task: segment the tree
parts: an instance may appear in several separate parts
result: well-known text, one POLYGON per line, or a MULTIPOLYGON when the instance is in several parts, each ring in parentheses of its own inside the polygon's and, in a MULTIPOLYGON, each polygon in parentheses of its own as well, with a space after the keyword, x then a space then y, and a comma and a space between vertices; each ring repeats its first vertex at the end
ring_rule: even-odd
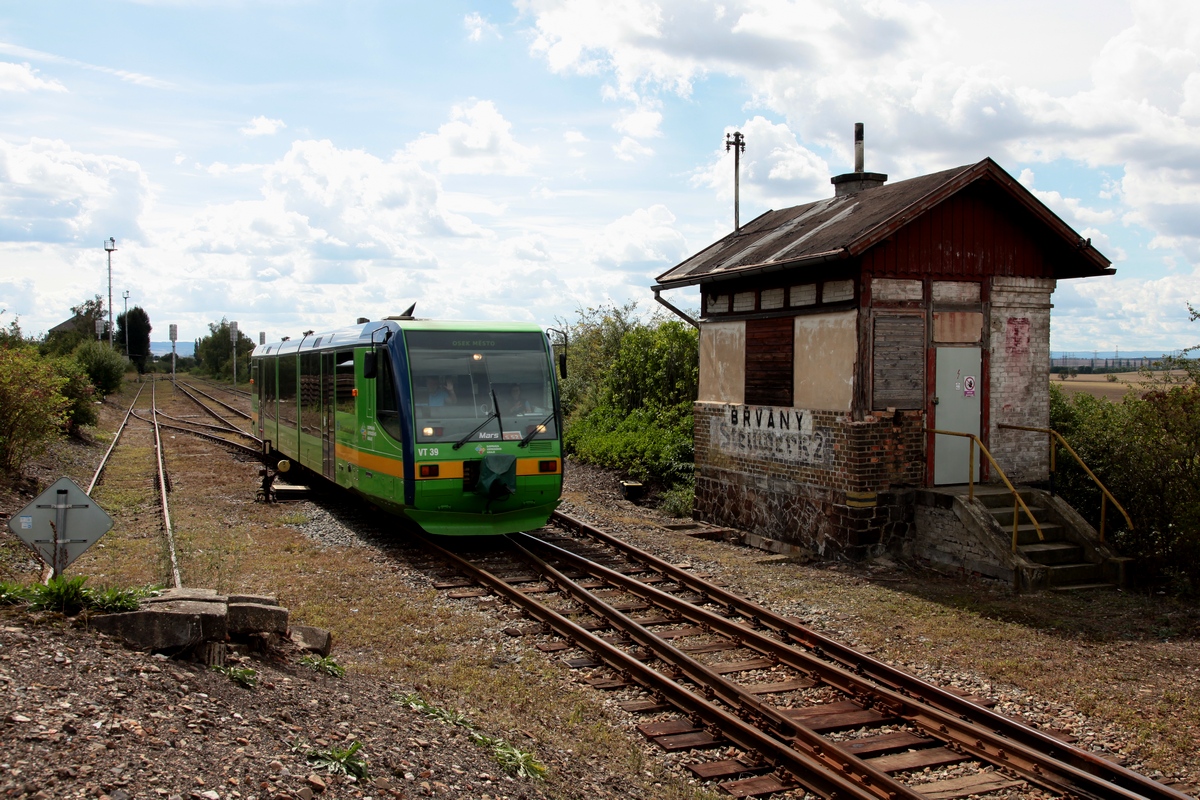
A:
MULTIPOLYGON (((210 335, 195 341, 195 357, 201 371, 213 377, 229 379, 232 375, 232 365, 233 347, 230 335, 230 325, 225 317, 218 323, 209 323, 210 335)), ((245 382, 249 379, 250 354, 255 346, 252 341, 239 330, 237 345, 237 356, 238 382, 245 382)))
POLYGON ((87 300, 71 308, 76 323, 73 328, 48 334, 41 347, 42 355, 57 356, 70 354, 83 342, 96 340, 96 322, 100 320, 103 330, 107 330, 105 304, 100 295, 95 295, 93 299, 87 300))
POLYGON ((144 373, 150 352, 150 335, 152 328, 148 315, 140 306, 136 306, 127 312, 118 316, 116 332, 116 345, 123 350, 128 340, 128 351, 126 355, 136 366, 139 373, 144 373))

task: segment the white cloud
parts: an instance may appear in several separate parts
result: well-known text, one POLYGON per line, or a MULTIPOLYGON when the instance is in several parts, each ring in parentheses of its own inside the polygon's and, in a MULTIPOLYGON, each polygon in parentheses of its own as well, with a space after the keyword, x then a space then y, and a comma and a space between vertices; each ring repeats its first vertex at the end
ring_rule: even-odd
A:
POLYGON ((505 249, 510 256, 523 261, 542 262, 549 261, 551 257, 546 242, 543 237, 536 235, 525 235, 514 238, 505 243, 505 249))
POLYGON ((73 59, 4 42, 0 42, 0 53, 5 53, 34 61, 46 61, 116 76, 122 80, 137 85, 155 88, 173 88, 173 83, 140 73, 103 66, 73 59))
POLYGON ((536 149, 521 145, 512 136, 511 125, 500 113, 492 102, 477 100, 468 105, 454 105, 450 121, 439 127, 437 134, 423 134, 407 148, 419 160, 436 163, 439 171, 444 174, 460 174, 483 175, 489 174, 516 175, 526 174, 537 155, 536 149))
POLYGON ((641 107, 624 112, 613 126, 619 132, 634 138, 651 138, 661 136, 660 126, 663 118, 661 112, 648 108, 641 107))
POLYGON ((569 130, 564 133, 564 141, 574 144, 583 143, 589 141, 587 137, 581 132, 577 130, 569 130))
POLYGON ((42 90, 57 92, 67 92, 66 87, 57 80, 47 80, 38 76, 36 71, 28 63, 18 64, 10 62, 0 62, 0 92, 26 92, 42 90))
POLYGON ((463 24, 467 31, 467 38, 471 41, 481 41, 484 36, 488 36, 498 38, 502 38, 497 27, 488 21, 487 19, 477 12, 473 12, 464 16, 463 24))
POLYGON ((139 165, 124 158, 79 152, 60 140, 34 139, 24 146, 0 140, 0 241, 17 241, 59 243, 100 241, 117 232, 134 239, 141 238, 141 216, 151 198, 150 182, 139 165))
MULTIPOLYGON (((1133 221, 1151 229, 1159 246, 1182 248, 1194 262, 1200 259, 1200 171, 1191 167, 1200 162, 1200 5, 1172 0, 1135 0, 1130 25, 1109 39, 1093 58, 1090 72, 1066 92, 1057 92, 1051 80, 1033 82, 1037 69, 1017 70, 1026 81, 1010 80, 1008 66, 980 60, 961 39, 977 37, 982 18, 945 3, 944 11, 978 23, 955 33, 934 6, 887 0, 863 5, 825 0, 736 0, 719 4, 682 0, 626 0, 616 6, 605 0, 522 0, 518 6, 533 19, 531 49, 554 71, 604 77, 604 98, 628 98, 647 108, 663 93, 689 96, 697 80, 716 74, 743 81, 755 104, 781 116, 793 135, 807 146, 828 149, 851 165, 851 123, 862 119, 868 127, 868 169, 906 177, 991 156, 1004 164, 1070 159, 1123 172, 1121 197, 1133 221)), ((807 182, 821 159, 797 154, 782 154, 767 175, 807 182)), ((1050 199, 1082 225, 1110 224, 1116 218, 1070 198, 1050 199)), ((627 143, 617 148, 622 158, 634 159, 636 151, 627 143)), ((759 167, 751 166, 751 180, 767 178, 759 167)))
MULTIPOLYGON (((785 124, 777 124, 757 115, 739 128, 745 137, 746 147, 740 158, 741 177, 740 181, 743 203, 759 202, 770 206, 777 200, 792 204, 831 195, 832 191, 829 182, 832 172, 825 160, 800 144, 794 132, 785 124)), ((696 171, 691 178, 692 185, 709 187, 716 190, 719 197, 731 199, 733 195, 733 154, 725 150, 718 150, 708 165, 696 171)), ((726 133, 734 132, 731 127, 726 133)))
POLYGON ((607 225, 597 238, 593 247, 595 261, 600 265, 625 270, 643 271, 653 268, 676 263, 686 255, 687 247, 686 241, 675 225, 676 217, 665 205, 657 204, 647 208, 639 209, 607 225))
POLYGON ((619 143, 613 146, 614 154, 620 159, 626 161, 633 161, 639 158, 647 157, 654 154, 654 150, 642 144, 632 137, 624 136, 619 143))
POLYGON ((256 136, 273 135, 282 129, 287 127, 285 123, 281 120, 268 118, 260 115, 252 119, 247 126, 240 129, 240 132, 248 136, 256 136))

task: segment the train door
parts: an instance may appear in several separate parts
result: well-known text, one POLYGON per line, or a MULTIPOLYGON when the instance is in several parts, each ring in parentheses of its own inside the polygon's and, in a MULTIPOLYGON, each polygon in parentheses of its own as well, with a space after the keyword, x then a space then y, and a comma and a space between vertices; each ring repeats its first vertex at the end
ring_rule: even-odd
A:
POLYGON ((334 391, 335 383, 335 354, 331 351, 321 353, 320 376, 322 459, 322 471, 326 479, 336 480, 336 433, 334 391))
MULTIPOLYGON (((934 427, 938 429, 980 435, 982 396, 981 363, 981 349, 977 347, 937 347, 936 352, 934 427)), ((963 484, 968 483, 970 440, 962 436, 936 435, 934 446, 934 484, 963 484)), ((975 447, 974 479, 978 482, 980 457, 979 448, 975 447)))

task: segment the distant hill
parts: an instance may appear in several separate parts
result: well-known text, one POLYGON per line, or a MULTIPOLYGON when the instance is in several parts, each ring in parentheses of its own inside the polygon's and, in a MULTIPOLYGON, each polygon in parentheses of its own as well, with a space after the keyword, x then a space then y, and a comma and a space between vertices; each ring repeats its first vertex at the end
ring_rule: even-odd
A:
MULTIPOLYGON (((178 357, 189 357, 194 355, 194 340, 176 342, 176 347, 175 351, 178 357)), ((170 341, 151 341, 150 345, 151 353, 157 356, 170 354, 172 350, 170 341)))

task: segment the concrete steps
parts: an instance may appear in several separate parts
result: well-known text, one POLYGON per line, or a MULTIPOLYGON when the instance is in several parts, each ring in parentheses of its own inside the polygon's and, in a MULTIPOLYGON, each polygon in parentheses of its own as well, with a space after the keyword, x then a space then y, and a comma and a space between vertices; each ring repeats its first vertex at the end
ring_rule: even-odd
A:
MULTIPOLYGON (((1017 549, 1029 561, 1046 567, 1048 589, 1056 591, 1077 591, 1103 589, 1115 589, 1116 585, 1106 580, 1105 565, 1101 560, 1089 560, 1087 549, 1073 542, 1080 536, 1073 536, 1064 524, 1051 518, 1047 509, 1035 504, 1032 492, 1020 491, 1021 497, 1039 525, 1032 524, 1023 510, 1018 508, 1017 549)), ((976 501, 985 507, 998 526, 1011 540, 1014 511, 1012 494, 1006 493, 976 494, 976 501)))

